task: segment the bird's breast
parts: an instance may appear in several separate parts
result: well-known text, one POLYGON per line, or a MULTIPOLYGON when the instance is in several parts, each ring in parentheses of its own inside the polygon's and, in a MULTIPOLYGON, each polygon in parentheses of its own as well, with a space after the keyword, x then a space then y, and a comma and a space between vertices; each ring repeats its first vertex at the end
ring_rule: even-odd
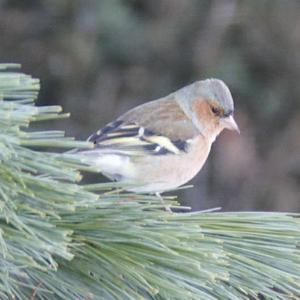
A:
POLYGON ((187 151, 176 155, 172 154, 161 156, 143 157, 138 159, 135 163, 136 173, 137 177, 142 179, 145 184, 151 184, 151 188, 149 185, 149 190, 143 190, 151 193, 151 189, 155 190, 157 192, 173 189, 188 182, 190 180, 201 170, 207 158, 210 151, 211 145, 208 141, 201 136, 197 136, 197 137, 188 141, 189 145, 187 151))

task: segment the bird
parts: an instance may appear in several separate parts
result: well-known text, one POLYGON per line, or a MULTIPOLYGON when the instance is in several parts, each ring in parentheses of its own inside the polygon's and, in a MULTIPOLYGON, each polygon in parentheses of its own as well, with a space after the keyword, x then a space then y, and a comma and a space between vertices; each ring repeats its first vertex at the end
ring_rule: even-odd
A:
POLYGON ((124 183, 125 189, 135 193, 144 193, 160 195, 165 192, 176 189, 191 180, 202 168, 208 157, 213 143, 218 135, 225 129, 233 130, 239 132, 239 128, 234 118, 234 102, 230 91, 226 84, 220 79, 207 79, 197 81, 166 96, 140 105, 128 111, 93 134, 87 140, 94 144, 94 149, 82 151, 84 154, 90 157, 95 165, 100 168, 102 174, 112 180, 124 183))

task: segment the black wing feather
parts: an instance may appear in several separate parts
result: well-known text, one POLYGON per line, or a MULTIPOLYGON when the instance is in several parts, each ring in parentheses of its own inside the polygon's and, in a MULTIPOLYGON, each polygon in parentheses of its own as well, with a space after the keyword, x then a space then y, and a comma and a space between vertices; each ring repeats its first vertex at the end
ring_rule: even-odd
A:
POLYGON ((126 123, 121 120, 117 120, 117 121, 110 123, 100 130, 90 136, 88 140, 94 143, 99 148, 103 148, 115 150, 119 150, 121 149, 127 152, 132 150, 132 155, 137 155, 145 152, 149 155, 162 155, 178 153, 183 151, 187 151, 187 142, 183 140, 179 140, 171 141, 170 139, 138 125, 134 123, 126 123))

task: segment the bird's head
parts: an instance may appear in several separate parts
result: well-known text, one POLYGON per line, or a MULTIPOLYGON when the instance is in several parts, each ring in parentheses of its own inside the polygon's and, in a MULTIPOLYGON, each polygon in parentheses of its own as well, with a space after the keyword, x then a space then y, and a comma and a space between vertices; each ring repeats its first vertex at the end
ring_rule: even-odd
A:
POLYGON ((218 79, 209 79, 196 82, 185 88, 184 97, 187 101, 185 105, 189 112, 189 114, 192 118, 193 122, 201 133, 205 136, 213 140, 214 140, 219 133, 225 128, 239 132, 238 126, 233 117, 234 107, 232 96, 229 89, 224 82, 218 79))

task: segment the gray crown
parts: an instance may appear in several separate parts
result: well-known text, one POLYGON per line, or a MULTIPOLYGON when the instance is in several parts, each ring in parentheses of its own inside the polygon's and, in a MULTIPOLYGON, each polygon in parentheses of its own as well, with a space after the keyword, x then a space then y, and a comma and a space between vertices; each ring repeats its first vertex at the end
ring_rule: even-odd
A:
POLYGON ((181 96, 190 101, 194 100, 201 97, 217 101, 224 110, 225 114, 229 114, 233 112, 234 108, 234 105, 231 93, 229 89, 225 83, 221 80, 217 79, 208 79, 204 80, 195 82, 188 86, 180 90, 181 96))

